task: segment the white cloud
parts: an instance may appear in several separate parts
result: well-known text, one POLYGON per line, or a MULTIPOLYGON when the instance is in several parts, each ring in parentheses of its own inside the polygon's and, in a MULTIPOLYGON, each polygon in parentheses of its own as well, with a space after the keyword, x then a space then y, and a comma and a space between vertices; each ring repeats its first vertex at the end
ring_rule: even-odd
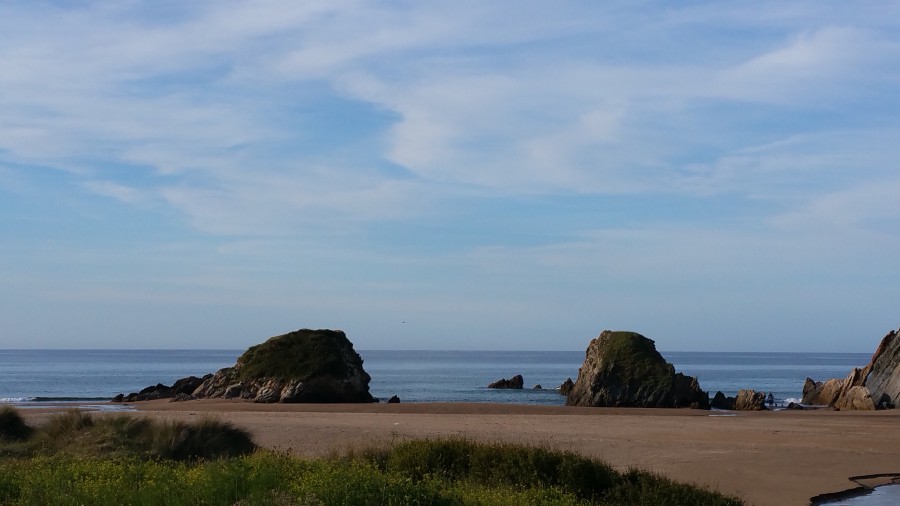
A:
POLYGON ((893 237, 897 232, 895 224, 900 222, 900 206, 896 204, 897 195, 900 195, 900 179, 892 179, 851 187, 836 191, 816 195, 797 208, 775 218, 771 221, 777 226, 789 230, 817 230, 826 233, 842 232, 848 230, 867 230, 893 237))
POLYGON ((850 86, 867 86, 869 72, 899 55, 896 42, 879 41, 875 35, 858 28, 835 26, 826 26, 797 34, 786 44, 758 55, 739 65, 725 70, 717 76, 714 87, 726 97, 748 100, 758 100, 793 105, 824 100, 839 100, 848 93, 850 86))

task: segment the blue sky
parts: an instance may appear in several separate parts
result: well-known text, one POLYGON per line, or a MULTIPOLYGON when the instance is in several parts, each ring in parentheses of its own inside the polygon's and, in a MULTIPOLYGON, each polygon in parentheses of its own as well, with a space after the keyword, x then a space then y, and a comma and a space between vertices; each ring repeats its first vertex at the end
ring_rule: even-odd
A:
POLYGON ((900 23, 900 6, 879 2, 499 2, 221 1, 2 2, 0 10, 0 348, 244 348, 269 336, 304 327, 344 329, 358 349, 583 349, 602 329, 630 329, 654 338, 662 350, 757 351, 873 351, 882 335, 900 325, 900 23))

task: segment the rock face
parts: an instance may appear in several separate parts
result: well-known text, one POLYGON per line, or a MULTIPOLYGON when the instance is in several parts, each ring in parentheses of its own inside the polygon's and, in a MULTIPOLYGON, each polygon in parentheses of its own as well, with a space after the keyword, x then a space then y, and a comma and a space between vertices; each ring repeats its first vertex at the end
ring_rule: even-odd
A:
POLYGON ((747 411, 762 411, 767 409, 765 405, 766 397, 765 392, 760 392, 750 389, 741 389, 738 393, 734 400, 734 410, 747 411))
POLYGON ((717 391, 713 398, 711 402, 711 408, 717 409, 728 410, 735 410, 735 398, 727 396, 721 391, 717 391))
POLYGON ((898 338, 899 329, 890 332, 883 338, 866 367, 853 369, 846 379, 831 379, 824 382, 816 382, 808 377, 803 388, 802 404, 825 405, 844 410, 870 410, 895 407, 900 401, 900 338, 898 338))
POLYGON ((559 393, 564 396, 568 396, 569 392, 574 388, 574 383, 571 378, 567 378, 557 389, 559 393))
POLYGON ((500 389, 522 389, 524 385, 524 378, 520 375, 516 375, 509 379, 504 378, 496 381, 488 385, 487 388, 500 389))
POLYGON ((566 404, 571 406, 658 407, 690 407, 709 409, 709 398, 707 393, 701 390, 696 378, 675 373, 674 367, 663 358, 656 349, 653 341, 637 333, 605 330, 595 339, 590 342, 576 381, 567 396, 566 404))
POLYGON ((161 384, 148 387, 136 393, 131 393, 127 395, 121 394, 117 395, 112 402, 130 402, 161 399, 169 398, 183 400, 186 396, 190 397, 195 389, 205 380, 213 376, 210 374, 200 378, 192 376, 178 380, 171 387, 161 384))
MULTIPOLYGON (((171 397, 183 400, 194 398, 238 398, 264 403, 347 403, 374 402, 368 387, 370 377, 362 368, 362 360, 342 331, 301 329, 284 335, 273 337, 261 344, 251 347, 239 358, 234 366, 206 376, 179 391, 173 391, 171 397)), ((165 385, 157 385, 134 395, 149 399, 165 385)), ((129 394, 121 400, 132 400, 129 394)), ((175 383, 179 385, 190 378, 175 383)))

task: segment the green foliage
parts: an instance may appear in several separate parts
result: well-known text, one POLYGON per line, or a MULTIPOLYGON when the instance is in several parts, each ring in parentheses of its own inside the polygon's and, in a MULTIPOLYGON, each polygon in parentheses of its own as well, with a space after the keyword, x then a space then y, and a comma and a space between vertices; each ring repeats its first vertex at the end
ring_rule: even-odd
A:
POLYGON ((143 458, 158 458, 178 460, 230 457, 251 453, 256 447, 247 431, 235 427, 229 423, 210 418, 204 418, 192 423, 176 421, 160 421, 123 414, 103 416, 95 416, 87 412, 72 410, 51 417, 33 433, 31 439, 21 444, 13 452, 9 449, 3 453, 21 455, 63 453, 84 456, 139 456, 143 458))
POLYGON ((608 331, 601 334, 601 339, 604 343, 604 362, 609 366, 608 372, 624 384, 640 377, 640 382, 652 390, 670 388, 674 375, 674 369, 672 365, 667 363, 660 353, 656 349, 653 341, 635 332, 619 331, 608 331))
POLYGON ((346 352, 352 353, 361 366, 362 360, 352 350, 352 345, 343 332, 331 330, 312 330, 305 329, 274 337, 262 343, 249 348, 238 360, 240 377, 244 379, 255 379, 267 377, 304 380, 311 377, 325 375, 343 378, 348 376, 349 372, 346 367, 343 357, 346 352))
POLYGON ((165 422, 154 427, 152 433, 153 437, 149 452, 152 456, 174 460, 184 460, 200 458, 210 458, 231 457, 251 453, 256 447, 247 431, 235 427, 229 423, 211 418, 204 418, 192 424, 178 421, 165 422))
POLYGON ((0 440, 7 441, 21 441, 29 438, 33 432, 32 428, 27 425, 22 417, 17 410, 9 406, 3 406, 0 410, 0 440))
POLYGON ((609 465, 569 452, 561 452, 538 448, 499 443, 491 444, 481 444, 463 439, 448 439, 404 442, 398 445, 391 451, 387 464, 387 470, 401 473, 416 479, 435 477, 452 481, 463 480, 480 484, 505 485, 522 488, 535 486, 564 488, 577 497, 591 499, 600 497, 615 481, 617 474, 609 465))
POLYGON ((0 457, 0 505, 194 505, 250 506, 259 505, 291 506, 304 505, 535 505, 687 505, 738 506, 741 501, 641 471, 617 472, 604 463, 571 453, 505 444, 482 444, 462 439, 410 441, 385 449, 361 448, 347 454, 314 460, 304 460, 280 453, 259 450, 247 453, 253 447, 244 431, 210 418, 191 425, 179 422, 162 423, 126 415, 96 416, 70 411, 52 418, 31 439, 40 445, 30 457, 0 457), (49 435, 69 441, 49 445, 49 435))
POLYGON ((605 498, 605 503, 626 506, 670 506, 700 504, 707 506, 740 506, 743 502, 735 498, 713 493, 692 485, 675 482, 667 478, 645 471, 632 469, 622 475, 616 486, 609 491, 605 498))

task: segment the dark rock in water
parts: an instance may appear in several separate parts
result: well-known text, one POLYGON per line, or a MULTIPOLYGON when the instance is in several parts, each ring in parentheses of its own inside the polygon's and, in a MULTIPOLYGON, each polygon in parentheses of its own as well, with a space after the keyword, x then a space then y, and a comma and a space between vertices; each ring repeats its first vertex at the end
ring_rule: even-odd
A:
POLYGON ((802 403, 806 405, 824 405, 843 410, 868 410, 894 408, 900 401, 900 338, 898 338, 898 331, 891 331, 883 338, 868 364, 862 368, 854 368, 845 379, 830 379, 824 382, 816 382, 809 378, 804 382, 802 403))
POLYGON ((711 407, 716 409, 729 410, 734 410, 735 404, 735 398, 726 396, 723 392, 717 391, 711 402, 711 407))
POLYGON ((400 403, 400 399, 397 395, 393 395, 393 396, 389 398, 387 402, 388 404, 395 403, 400 403))
POLYGON ((791 402, 787 405, 786 409, 791 410, 804 410, 805 408, 803 405, 795 403, 796 402, 791 402))
POLYGON ((745 411, 761 411, 767 409, 765 405, 766 400, 766 396, 764 392, 760 392, 750 389, 741 389, 735 398, 734 405, 734 410, 745 411))
POLYGON ((567 380, 562 383, 558 388, 558 392, 562 395, 567 396, 572 389, 573 389, 575 384, 571 378, 567 378, 567 380))
POLYGON ((534 384, 533 390, 542 390, 543 388, 541 384, 536 384, 535 386, 534 384))
POLYGON ((160 384, 145 389, 138 393, 116 396, 117 402, 128 402, 161 398, 173 398, 180 401, 198 398, 240 398, 264 403, 281 402, 337 403, 342 402, 375 402, 369 391, 370 376, 363 369, 361 359, 343 332, 332 330, 315 330, 303 329, 283 335, 273 337, 261 344, 249 348, 238 360, 234 366, 200 378, 192 377, 179 380, 171 387, 160 384))
POLYGON ((605 330, 588 345, 584 362, 579 371, 578 377, 567 397, 566 404, 572 406, 653 407, 691 407, 709 409, 709 398, 707 393, 701 390, 696 378, 676 373, 673 366, 664 359, 656 349, 653 341, 637 333, 605 330))
POLYGON ((156 385, 145 388, 139 392, 126 395, 120 393, 112 399, 112 402, 131 402, 172 398, 180 394, 190 394, 202 383, 204 379, 211 377, 211 374, 200 378, 192 376, 176 381, 174 385, 170 387, 160 383, 156 385))
POLYGON ((520 375, 516 375, 509 379, 504 378, 496 381, 488 385, 488 388, 499 389, 522 389, 524 385, 524 378, 520 375))

